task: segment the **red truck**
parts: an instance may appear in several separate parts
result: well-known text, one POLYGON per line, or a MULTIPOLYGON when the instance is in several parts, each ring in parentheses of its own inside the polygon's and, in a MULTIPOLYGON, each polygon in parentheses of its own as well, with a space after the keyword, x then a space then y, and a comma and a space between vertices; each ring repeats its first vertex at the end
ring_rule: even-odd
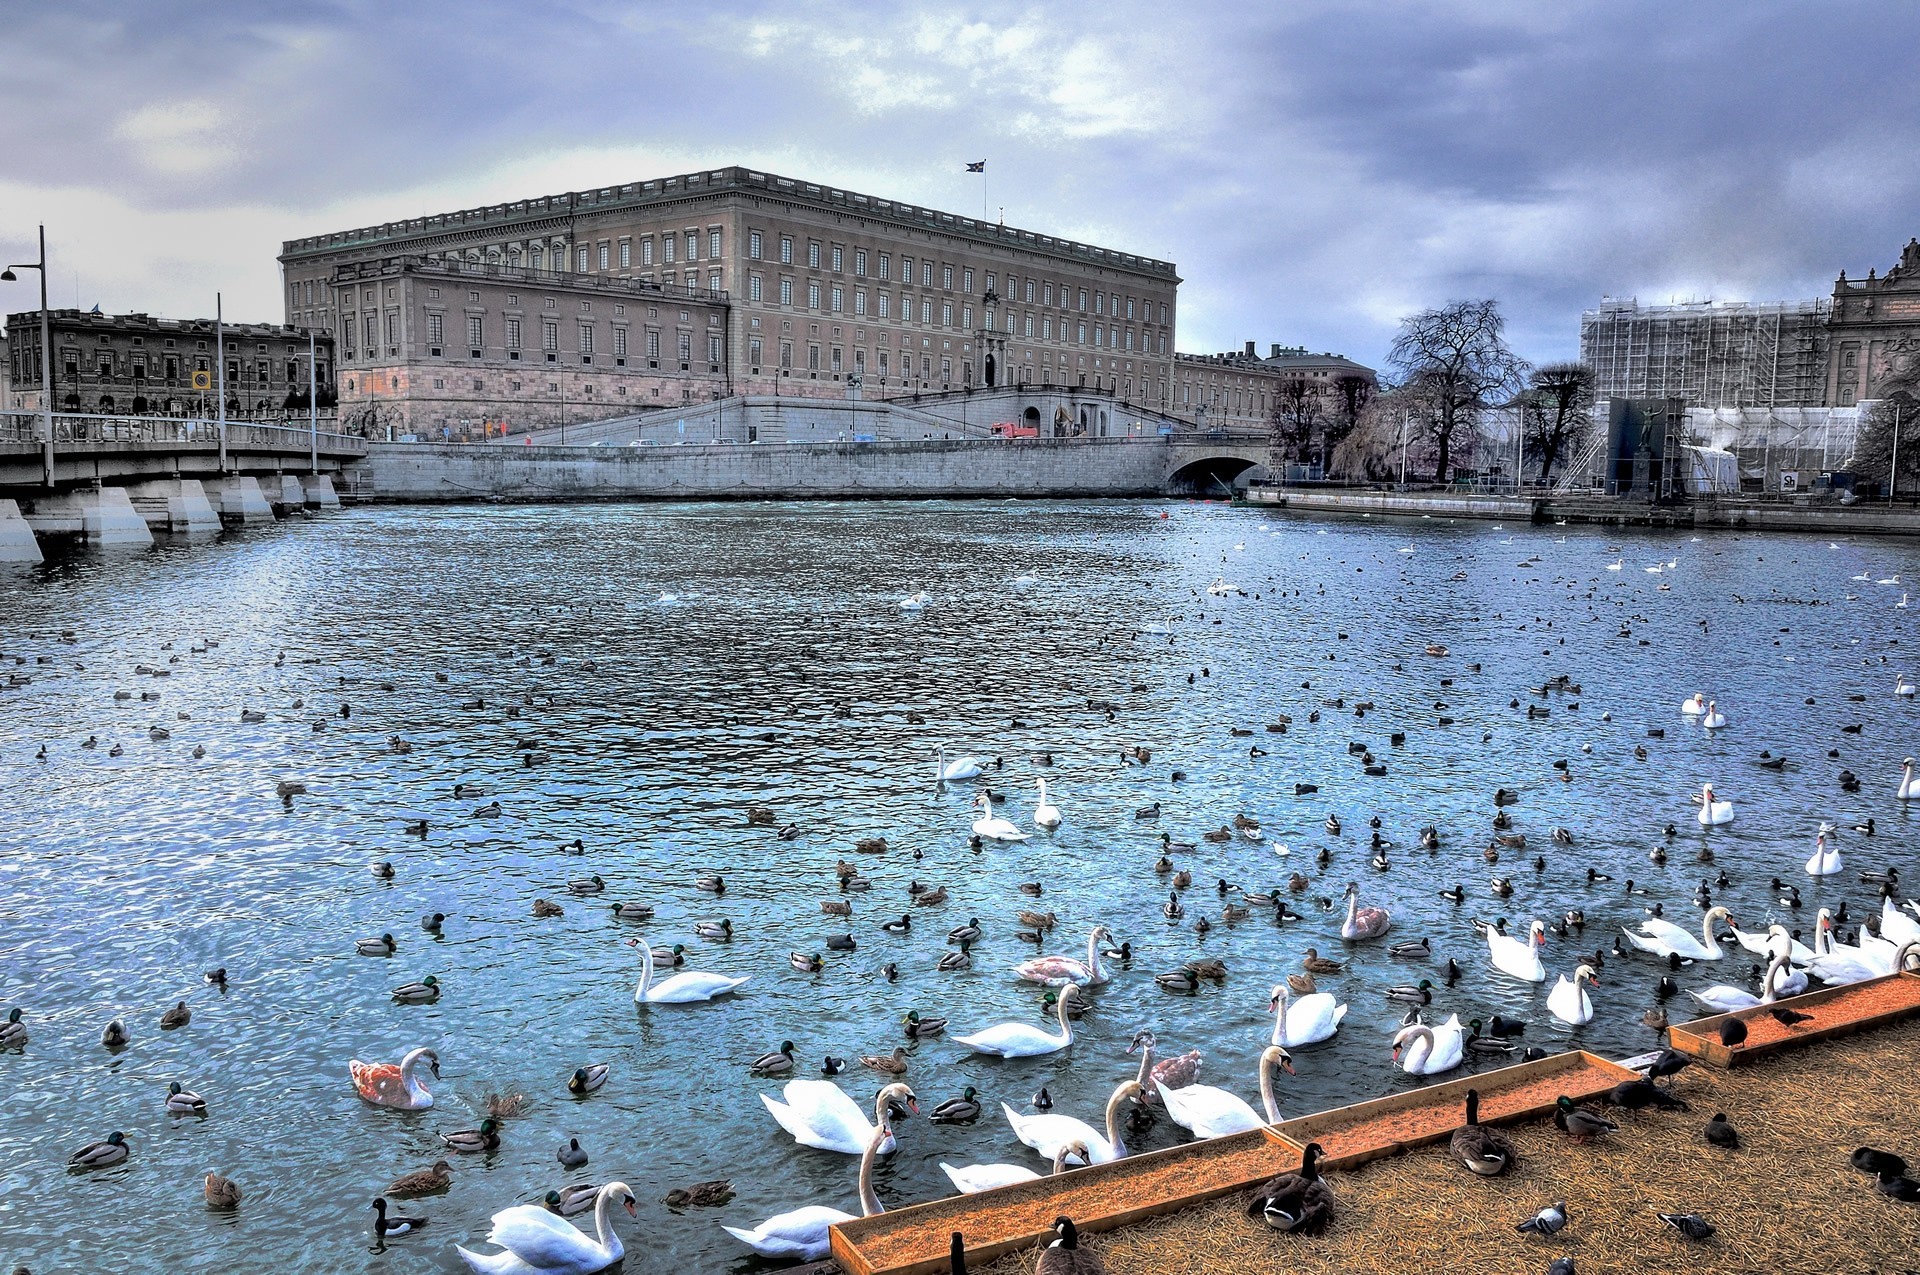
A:
POLYGON ((1017 422, 1008 421, 995 423, 990 428, 990 435, 995 438, 1018 439, 1022 438, 1037 439, 1040 433, 1037 426, 1024 425, 1017 422))

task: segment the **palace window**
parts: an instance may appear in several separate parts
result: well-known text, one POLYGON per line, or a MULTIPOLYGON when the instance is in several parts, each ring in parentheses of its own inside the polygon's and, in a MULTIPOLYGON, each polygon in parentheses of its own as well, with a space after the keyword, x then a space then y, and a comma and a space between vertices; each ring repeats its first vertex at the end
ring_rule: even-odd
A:
POLYGON ((780 262, 784 264, 791 264, 793 260, 793 241, 790 236, 782 235, 779 240, 780 254, 780 262))
POLYGON ((760 230, 749 230, 749 248, 748 255, 750 259, 757 260, 762 259, 763 243, 763 236, 760 230))

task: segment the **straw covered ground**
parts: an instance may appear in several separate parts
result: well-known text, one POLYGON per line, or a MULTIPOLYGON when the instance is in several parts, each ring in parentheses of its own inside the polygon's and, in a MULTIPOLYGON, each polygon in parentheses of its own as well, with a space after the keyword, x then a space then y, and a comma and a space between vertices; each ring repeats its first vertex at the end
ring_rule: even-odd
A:
MULTIPOLYGON (((1103 1256, 1114 1275, 1358 1273, 1489 1275, 1541 1272, 1557 1257, 1572 1257, 1579 1275, 1663 1275, 1690 1270, 1781 1275, 1920 1275, 1920 1205, 1889 1202, 1847 1160, 1864 1143, 1900 1153, 1920 1172, 1920 1022, 1910 1022, 1721 1071, 1696 1063, 1677 1078, 1674 1091, 1692 1105, 1690 1112, 1609 1112, 1623 1127, 1607 1140, 1582 1147, 1546 1121, 1507 1128, 1520 1156, 1515 1169, 1500 1179, 1477 1179, 1448 1156, 1445 1144, 1326 1176, 1340 1200, 1336 1222, 1326 1235, 1312 1239, 1274 1233, 1243 1212, 1250 1192, 1082 1242, 1103 1256), (1556 1237, 1517 1234, 1515 1224, 1557 1200, 1565 1200, 1571 1223, 1556 1237), (1656 1219, 1658 1212, 1700 1212, 1719 1228, 1705 1243, 1688 1240, 1656 1219), (1746 1145, 1728 1152, 1705 1143, 1702 1127, 1716 1111, 1725 1111, 1746 1145)), ((990 1268, 992 1275, 1031 1275, 1032 1252, 1009 1256, 990 1268)))

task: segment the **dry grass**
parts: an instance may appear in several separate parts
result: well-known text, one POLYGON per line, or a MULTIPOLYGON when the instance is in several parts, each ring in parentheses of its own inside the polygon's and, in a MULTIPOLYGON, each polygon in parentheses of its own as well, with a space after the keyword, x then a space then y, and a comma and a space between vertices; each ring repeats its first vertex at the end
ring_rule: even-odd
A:
MULTIPOLYGON (((1887 1202, 1847 1160, 1852 1149, 1866 1142, 1920 1161, 1920 1023, 1908 1023, 1772 1058, 1727 1073, 1696 1064, 1677 1079, 1675 1091, 1693 1105, 1686 1113, 1614 1113, 1622 1130, 1601 1144, 1576 1145, 1548 1121, 1509 1128, 1520 1163, 1502 1179, 1475 1179, 1439 1146, 1327 1176, 1341 1203, 1335 1226, 1319 1239, 1279 1235, 1244 1215, 1245 1194, 1085 1241, 1118 1274, 1176 1275, 1447 1272, 1451 1275, 1500 1275, 1543 1270, 1557 1256, 1572 1256, 1581 1275, 1661 1275, 1688 1270, 1775 1275, 1912 1275, 1920 1270, 1920 1206, 1887 1202), (1514 1225, 1555 1200, 1566 1200, 1570 1226, 1550 1240, 1516 1233, 1514 1225), (1703 1213, 1720 1231, 1706 1243, 1689 1241, 1654 1217, 1659 1211, 1703 1213), (1746 1146, 1725 1152, 1704 1142, 1702 1128, 1715 1111, 1725 1111, 1746 1146)), ((989 1269, 990 1275, 1031 1275, 1034 1256, 1011 1255, 989 1269)))

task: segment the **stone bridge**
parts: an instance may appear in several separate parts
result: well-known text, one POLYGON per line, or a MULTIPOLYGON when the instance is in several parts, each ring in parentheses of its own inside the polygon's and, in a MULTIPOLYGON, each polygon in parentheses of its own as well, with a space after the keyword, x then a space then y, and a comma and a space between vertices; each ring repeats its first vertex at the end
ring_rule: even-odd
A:
POLYGON ((50 439, 45 415, 0 411, 0 561, 40 561, 39 536, 79 537, 96 544, 152 544, 152 529, 211 533, 226 525, 271 522, 279 511, 339 506, 331 477, 366 455, 366 440, 292 425, 167 418, 54 414, 50 439))
POLYGON ((1270 453, 1268 442, 1263 435, 1245 432, 1211 431, 1174 434, 1166 439, 1165 489, 1170 494, 1210 497, 1230 496, 1247 485, 1244 479, 1267 465, 1270 453))

